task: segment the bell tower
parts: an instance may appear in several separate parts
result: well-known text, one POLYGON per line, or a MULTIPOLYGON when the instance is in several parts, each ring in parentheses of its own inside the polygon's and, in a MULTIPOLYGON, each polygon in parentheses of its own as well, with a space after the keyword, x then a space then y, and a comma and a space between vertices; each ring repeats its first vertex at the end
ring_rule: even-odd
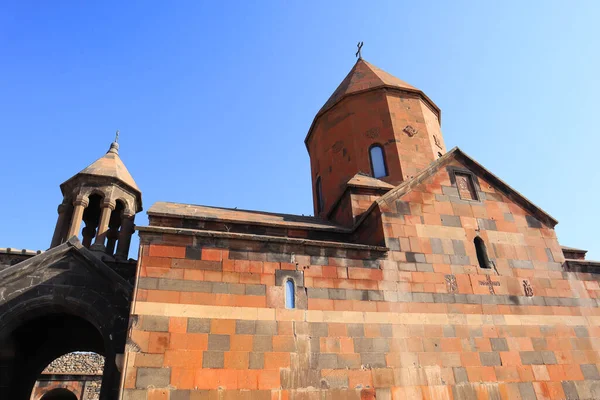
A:
POLYGON ((415 175, 446 152, 440 126, 440 109, 420 90, 367 62, 360 57, 349 73, 316 115, 305 140, 310 157, 315 215, 325 219, 331 219, 331 213, 348 186, 348 182, 357 174, 365 175, 395 186, 415 175))
POLYGON ((134 222, 135 214, 142 211, 142 199, 140 190, 119 156, 118 131, 117 136, 105 155, 60 185, 63 196, 63 200, 58 209, 58 219, 50 247, 54 247, 64 242, 73 236, 78 236, 85 247, 99 251, 118 260, 127 260, 131 239, 134 232, 134 222))

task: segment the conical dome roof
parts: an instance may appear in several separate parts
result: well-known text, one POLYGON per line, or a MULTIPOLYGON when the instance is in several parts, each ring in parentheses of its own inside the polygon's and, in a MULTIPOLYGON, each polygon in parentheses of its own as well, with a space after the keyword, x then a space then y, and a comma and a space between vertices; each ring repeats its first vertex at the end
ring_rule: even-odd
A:
POLYGON ((345 78, 326 102, 319 112, 319 114, 332 106, 345 96, 354 93, 380 87, 393 87, 413 91, 419 91, 417 88, 401 80, 360 58, 345 78))
POLYGON ((106 154, 98 159, 62 184, 63 185, 77 176, 82 175, 100 176, 112 178, 120 181, 138 192, 141 192, 138 186, 120 158, 118 152, 119 147, 118 143, 113 142, 110 148, 106 154))

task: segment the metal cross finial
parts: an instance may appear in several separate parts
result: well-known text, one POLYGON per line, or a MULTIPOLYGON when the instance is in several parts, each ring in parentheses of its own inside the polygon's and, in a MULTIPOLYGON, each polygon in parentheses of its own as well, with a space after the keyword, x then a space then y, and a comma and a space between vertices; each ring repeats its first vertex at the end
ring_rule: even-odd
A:
POLYGON ((356 57, 358 57, 358 59, 362 59, 361 50, 363 46, 364 43, 361 41, 360 43, 359 41, 357 45, 358 49, 356 53, 356 57))
POLYGON ((118 143, 119 135, 119 129, 118 131, 117 129, 115 138, 114 142, 117 143, 118 143))

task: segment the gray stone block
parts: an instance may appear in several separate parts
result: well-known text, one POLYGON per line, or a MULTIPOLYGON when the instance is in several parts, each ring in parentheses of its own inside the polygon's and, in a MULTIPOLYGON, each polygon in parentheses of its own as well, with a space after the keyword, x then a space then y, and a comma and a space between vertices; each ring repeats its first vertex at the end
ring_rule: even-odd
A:
POLYGON ((461 367, 453 367, 454 375, 456 384, 465 383, 469 382, 468 381, 468 376, 465 368, 461 367))
POLYGON ((589 332, 586 326, 575 326, 574 329, 575 333, 577 337, 589 337, 589 332))
MULTIPOLYGON (((220 351, 204 351, 203 354, 202 364, 203 368, 224 368, 224 352, 220 351)), ((210 344, 209 347, 210 349, 210 344)))
POLYGON ((495 221, 491 219, 487 219, 477 218, 478 225, 481 231, 482 230, 497 230, 496 222, 495 221))
POLYGON ((208 319, 192 318, 188 318, 187 332, 192 333, 209 333, 210 331, 210 320, 208 319))
POLYGON ((576 386, 575 386, 574 382, 570 381, 563 381, 562 383, 562 387, 567 400, 579 400, 580 398, 577 392, 576 386))
POLYGON ((261 284, 247 284, 245 287, 245 294, 247 295, 264 296, 266 293, 266 286, 261 284))
POLYGON ((441 239, 437 238, 430 238, 430 242, 432 249, 433 254, 444 254, 443 246, 442 243, 441 239))
POLYGON ((307 288, 307 294, 308 298, 327 299, 329 298, 329 294, 328 289, 324 288, 307 288))
POLYGON ((277 322, 275 321, 264 321, 258 320, 260 321, 256 321, 256 335, 270 335, 272 336, 277 334, 277 322))
POLYGON ((456 265, 471 265, 470 259, 468 256, 464 255, 450 255, 450 263, 456 265))
POLYGON ((313 356, 316 356, 317 362, 316 367, 319 369, 334 369, 338 368, 338 359, 337 354, 325 353, 313 353, 313 356))
POLYGON ((495 352, 481 352, 479 353, 482 366, 500 366, 501 364, 500 357, 499 353, 495 352))
POLYGON ((507 338, 490 338, 490 339, 492 350, 497 352, 500 351, 509 351, 508 345, 506 339, 507 338))
POLYGON ((138 368, 136 378, 136 388, 142 389, 144 388, 153 387, 157 388, 166 387, 170 384, 171 370, 170 368, 138 368))
MULTIPOLYGON (((347 327, 348 336, 351 337, 364 337, 365 333, 364 332, 364 325, 362 324, 348 324, 347 327)), ((326 335, 323 336, 327 336, 327 333, 326 335)))
POLYGON ((541 351, 546 350, 547 346, 546 340, 545 338, 537 337, 532 337, 531 339, 533 347, 535 351, 541 351))
POLYGON ((444 325, 443 328, 443 333, 444 337, 449 338, 457 337, 456 336, 455 325, 444 325))
POLYGON ((544 363, 543 357, 541 352, 533 351, 521 351, 520 354, 521 360, 523 365, 543 365, 544 363))
POLYGON ((253 337, 253 351, 256 352, 265 352, 272 351, 272 336, 263 336, 257 335, 253 337))
POLYGON ((169 317, 158 316, 144 315, 142 318, 142 322, 141 326, 142 330, 146 331, 161 332, 169 332, 169 317))
POLYGON ((522 383, 518 383, 519 391, 521 396, 521 400, 537 400, 537 397, 532 383, 530 382, 520 382, 522 383))
POLYGON ((331 288, 329 289, 328 290, 328 298, 334 300, 345 300, 346 298, 346 290, 344 289, 337 289, 331 288))
POLYGON ((154 289, 158 289, 158 278, 157 278, 140 277, 138 281, 138 288, 141 289, 150 289, 150 290, 154 289))
POLYGON ((461 220, 460 222, 460 217, 451 215, 441 215, 441 221, 443 226, 456 227, 462 227, 461 220))
POLYGON ((329 258, 325 256, 312 256, 311 255, 310 260, 311 265, 317 265, 324 266, 329 265, 329 258))
POLYGON ((230 351, 230 335, 212 334, 208 334, 208 350, 215 351, 230 351))
POLYGON ((435 302, 434 301, 432 293, 412 293, 412 298, 414 302, 431 303, 435 302))
POLYGON ((251 352, 249 355, 249 368, 252 369, 263 369, 264 367, 264 353, 251 352))
POLYGON ((368 293, 368 300, 371 301, 382 301, 384 300, 384 296, 382 291, 374 290, 369 290, 368 293))
POLYGON ((389 338, 393 337, 393 325, 391 324, 381 324, 379 325, 380 329, 380 335, 385 338, 389 338))
POLYGON ((410 207, 409 203, 398 200, 396 202, 396 209, 398 214, 405 215, 409 215, 411 214, 410 209, 410 207))
POLYGON ((368 365, 372 368, 386 368, 385 353, 360 353, 361 361, 361 365, 368 365))
POLYGON ((508 222, 515 222, 513 214, 509 213, 504 213, 503 216, 505 221, 508 222))
POLYGON ((327 323, 319 322, 321 323, 313 322, 315 323, 310 323, 309 328, 309 333, 311 337, 324 337, 328 336, 328 328, 327 323))
POLYGON ((580 367, 584 376, 585 380, 600 380, 600 375, 596 365, 594 364, 582 364, 584 365, 580 365, 580 367))
POLYGON ((169 400, 190 400, 190 390, 171 390, 169 394, 169 400))
POLYGON ((237 320, 236 323, 236 334, 250 335, 254 335, 256 331, 255 328, 255 321, 237 320))
POLYGON ((416 266, 417 271, 420 272, 434 272, 434 269, 432 264, 417 263, 416 266))
POLYGON ((454 252, 455 255, 466 256, 466 251, 465 249, 464 242, 461 240, 452 239, 452 243, 454 252))
POLYGON ((553 351, 543 351, 541 352, 544 363, 544 364, 548 365, 552 365, 557 364, 557 362, 555 354, 553 351))

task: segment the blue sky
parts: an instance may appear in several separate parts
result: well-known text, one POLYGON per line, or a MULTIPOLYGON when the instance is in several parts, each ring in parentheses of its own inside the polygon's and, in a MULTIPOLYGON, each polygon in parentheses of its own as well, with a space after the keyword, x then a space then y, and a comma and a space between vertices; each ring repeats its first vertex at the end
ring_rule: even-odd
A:
MULTIPOLYGON (((145 210, 158 200, 312 215, 309 160, 303 141, 313 117, 355 62, 356 41, 364 41, 364 59, 425 91, 442 109, 442 129, 448 148, 458 146, 560 221, 557 230, 561 244, 589 249, 588 258, 600 259, 597 231, 600 221, 596 208, 600 193, 596 163, 600 141, 597 132, 600 57, 598 53, 600 3, 591 1, 425 2, 404 1, 252 2, 67 2, 12 1, 0 6, 0 109, 1 137, 0 178, 2 182, 0 247, 47 249, 51 238, 61 197, 59 184, 106 152, 117 128, 120 132, 121 156, 143 192, 145 210)), ((139 225, 148 222, 144 211, 136 220, 139 225)))

